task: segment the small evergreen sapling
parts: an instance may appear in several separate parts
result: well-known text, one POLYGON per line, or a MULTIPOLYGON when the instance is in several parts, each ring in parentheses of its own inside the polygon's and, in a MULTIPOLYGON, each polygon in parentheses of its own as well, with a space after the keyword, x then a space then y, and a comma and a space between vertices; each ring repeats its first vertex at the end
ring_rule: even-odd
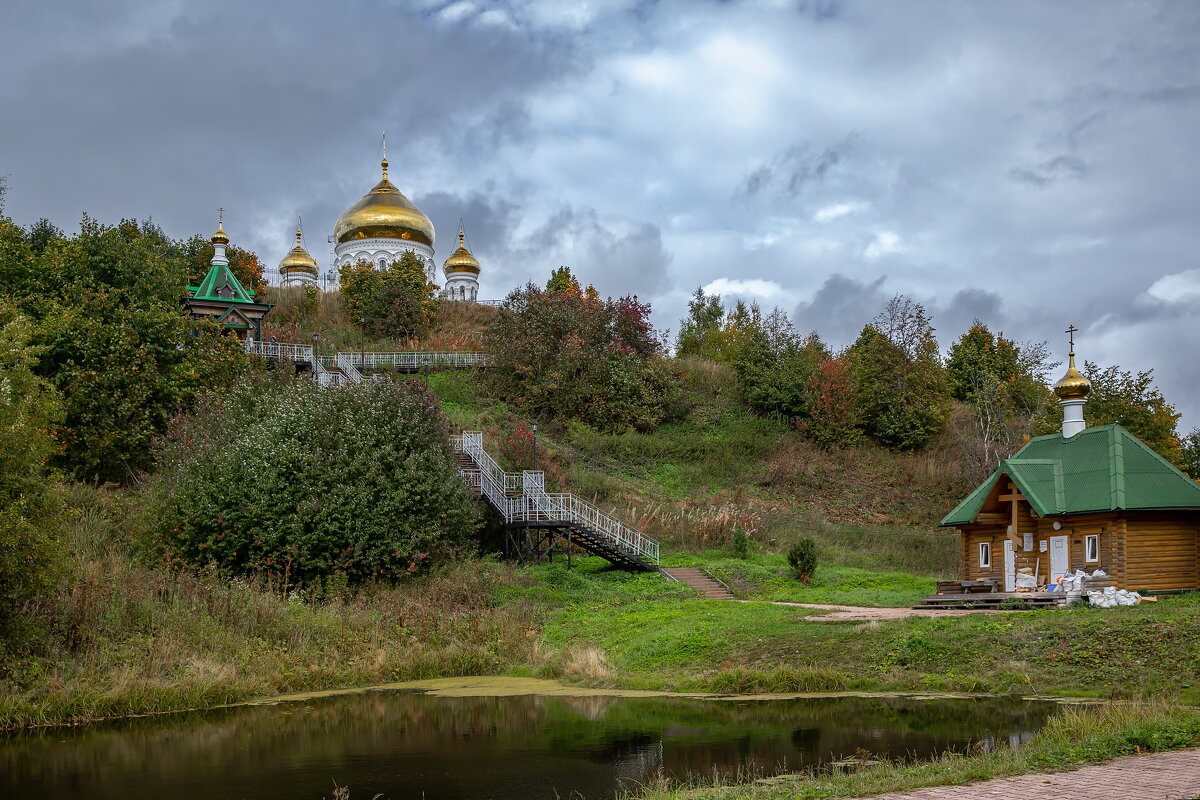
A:
POLYGON ((810 582, 818 563, 816 544, 811 538, 803 538, 790 547, 787 554, 788 563, 796 578, 806 584, 810 582))

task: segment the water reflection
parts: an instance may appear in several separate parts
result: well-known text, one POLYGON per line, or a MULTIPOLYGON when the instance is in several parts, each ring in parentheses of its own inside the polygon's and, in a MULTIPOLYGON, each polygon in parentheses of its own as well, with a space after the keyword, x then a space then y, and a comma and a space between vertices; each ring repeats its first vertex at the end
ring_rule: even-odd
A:
POLYGON ((661 771, 675 777, 762 774, 798 769, 865 750, 875 754, 923 757, 978 742, 987 749, 1026 737, 1041 726, 1055 707, 1046 703, 996 699, 917 700, 889 698, 836 698, 760 701, 587 697, 439 697, 393 692, 327 698, 317 701, 139 720, 80 729, 53 729, 0 741, 0 797, 95 798, 319 798, 330 794, 334 783, 352 786, 354 797, 439 800, 495 798, 611 797, 625 782, 646 780, 661 771))

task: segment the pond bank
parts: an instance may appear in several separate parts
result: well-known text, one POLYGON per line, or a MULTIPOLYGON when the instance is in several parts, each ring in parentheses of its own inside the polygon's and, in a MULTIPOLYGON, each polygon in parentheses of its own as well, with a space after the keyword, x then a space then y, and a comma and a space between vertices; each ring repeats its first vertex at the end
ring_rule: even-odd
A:
MULTIPOLYGON (((1053 773, 1109 761, 1127 755, 1176 750, 1200 746, 1200 709, 1158 701, 1151 703, 1117 703, 1091 707, 1067 708, 1053 717, 1032 739, 1015 747, 975 753, 957 753, 917 762, 896 761, 865 766, 857 770, 819 770, 739 784, 673 785, 663 781, 636 794, 637 800, 817 800, 827 798, 856 798, 889 794, 894 800, 921 789, 971 784, 962 797, 999 796, 985 791, 979 782, 1000 778, 1039 775, 1036 789, 1050 789, 1051 780, 1040 773, 1053 773)), ((1147 796, 1148 784, 1140 784, 1137 791, 1129 791, 1113 797, 1147 796)), ((1061 792, 1028 792, 1021 797, 1047 796, 1062 797, 1061 792)), ((936 797, 949 797, 943 788, 936 797)), ((913 795, 911 800, 935 795, 913 795)), ((1100 798, 1094 793, 1087 798, 1100 798)))
POLYGON ((1041 695, 1005 695, 982 693, 873 691, 741 693, 688 692, 590 687, 567 684, 551 679, 499 676, 469 676, 396 682, 364 687, 284 694, 226 705, 221 707, 237 707, 301 701, 326 697, 381 691, 419 691, 434 696, 457 697, 503 697, 532 695, 566 697, 617 697, 638 698, 671 697, 728 701, 763 701, 801 699, 862 698, 897 698, 913 700, 970 699, 1003 697, 1031 701, 1043 701, 1066 705, 1094 705, 1105 701, 1094 698, 1041 695))

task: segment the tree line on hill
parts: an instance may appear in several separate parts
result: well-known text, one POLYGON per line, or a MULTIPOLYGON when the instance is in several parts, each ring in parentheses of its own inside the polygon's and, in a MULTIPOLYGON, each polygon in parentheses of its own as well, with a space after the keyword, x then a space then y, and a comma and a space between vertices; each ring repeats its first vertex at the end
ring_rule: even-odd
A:
MULTIPOLYGON (((695 290, 677 339, 676 356, 708 358, 729 365, 737 376, 742 399, 752 408, 787 419, 812 439, 826 446, 850 446, 865 437, 898 451, 920 449, 955 424, 954 405, 970 412, 959 416, 960 435, 970 442, 974 472, 986 474, 1031 436, 1054 432, 1061 426, 1061 411, 1049 387, 1061 362, 1051 362, 1046 342, 1018 343, 977 320, 954 343, 943 359, 931 318, 921 303, 897 294, 864 326, 853 344, 834 353, 815 332, 800 336, 784 312, 777 308, 765 315, 757 305, 738 301, 727 309, 719 296, 695 290)), ((1154 384, 1152 371, 1133 372, 1085 361, 1081 371, 1094 384, 1085 410, 1089 426, 1118 422, 1195 478, 1200 478, 1200 429, 1181 437, 1175 428, 1179 415, 1154 384)))

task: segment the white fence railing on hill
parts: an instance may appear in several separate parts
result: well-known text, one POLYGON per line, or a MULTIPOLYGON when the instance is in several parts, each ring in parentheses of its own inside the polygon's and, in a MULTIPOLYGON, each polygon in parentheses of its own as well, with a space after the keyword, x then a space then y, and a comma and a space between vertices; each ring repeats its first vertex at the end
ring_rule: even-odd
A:
POLYGON ((487 366, 493 360, 490 354, 474 352, 436 352, 414 351, 381 353, 377 352, 338 352, 334 357, 314 358, 314 347, 309 344, 264 342, 248 338, 245 343, 245 352, 266 357, 312 364, 315 377, 321 385, 340 385, 344 383, 360 383, 364 378, 359 369, 393 368, 414 370, 429 366, 459 368, 487 366), (328 370, 327 366, 338 366, 341 374, 328 370))
POLYGON ((389 367, 400 369, 415 369, 427 366, 458 367, 456 368, 485 366, 491 363, 492 358, 490 354, 474 352, 440 352, 408 351, 387 353, 379 352, 350 352, 344 353, 356 367, 371 368, 375 369, 389 367))
POLYGON ((463 435, 450 437, 455 451, 466 455, 476 469, 463 470, 463 477, 472 488, 476 488, 501 515, 506 523, 533 522, 564 522, 586 527, 613 548, 656 565, 660 557, 659 543, 630 528, 582 499, 567 493, 548 494, 544 490, 544 473, 537 471, 525 471, 518 475, 504 472, 483 448, 482 432, 464 431, 463 435))

